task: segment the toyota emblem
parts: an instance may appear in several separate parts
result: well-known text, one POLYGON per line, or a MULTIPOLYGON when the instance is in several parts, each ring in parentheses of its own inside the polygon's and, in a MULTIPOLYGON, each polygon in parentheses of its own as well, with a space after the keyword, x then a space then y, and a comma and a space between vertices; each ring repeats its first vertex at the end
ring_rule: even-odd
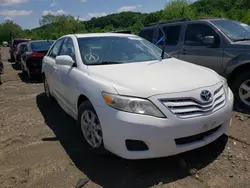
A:
POLYGON ((205 90, 203 91, 202 91, 200 95, 202 100, 205 101, 209 101, 212 99, 212 95, 211 92, 210 92, 206 90, 205 90))

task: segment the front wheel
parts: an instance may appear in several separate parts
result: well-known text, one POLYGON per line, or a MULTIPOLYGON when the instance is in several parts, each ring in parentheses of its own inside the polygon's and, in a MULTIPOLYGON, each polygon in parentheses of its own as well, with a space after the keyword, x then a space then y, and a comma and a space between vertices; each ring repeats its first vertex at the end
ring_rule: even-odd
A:
POLYGON ((84 101, 80 106, 78 112, 78 125, 80 126, 87 145, 90 149, 99 154, 106 154, 107 152, 104 147, 103 140, 103 134, 101 124, 97 115, 90 101, 84 101))
POLYGON ((242 108, 240 109, 249 111, 250 109, 250 72, 244 72, 241 74, 236 76, 236 78, 232 85, 232 89, 235 96, 235 103, 237 108, 242 108))
POLYGON ((47 80, 45 76, 44 75, 43 81, 44 79, 44 90, 46 95, 49 100, 53 101, 54 99, 52 95, 51 94, 47 80))

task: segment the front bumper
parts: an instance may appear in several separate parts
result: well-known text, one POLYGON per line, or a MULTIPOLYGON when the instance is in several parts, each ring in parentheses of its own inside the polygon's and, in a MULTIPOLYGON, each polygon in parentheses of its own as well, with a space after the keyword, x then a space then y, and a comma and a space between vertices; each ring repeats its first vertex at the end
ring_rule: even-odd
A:
POLYGON ((41 75, 41 67, 31 67, 33 68, 29 68, 30 74, 34 76, 39 75, 41 75))
POLYGON ((227 97, 227 101, 225 106, 217 111, 209 115, 192 118, 184 119, 179 118, 167 110, 167 119, 159 118, 134 114, 129 113, 116 110, 108 106, 102 107, 95 107, 102 126, 104 147, 111 152, 123 158, 130 159, 140 159, 164 157, 174 155, 201 147, 211 143, 222 135, 227 132, 231 120, 233 108, 233 95, 230 89, 227 97), (141 141, 147 145, 148 150, 142 151, 131 151, 127 149, 126 142, 127 139, 141 141), (217 130, 205 136, 204 138, 193 141, 190 143, 178 144, 177 140, 206 132, 213 129, 217 130))

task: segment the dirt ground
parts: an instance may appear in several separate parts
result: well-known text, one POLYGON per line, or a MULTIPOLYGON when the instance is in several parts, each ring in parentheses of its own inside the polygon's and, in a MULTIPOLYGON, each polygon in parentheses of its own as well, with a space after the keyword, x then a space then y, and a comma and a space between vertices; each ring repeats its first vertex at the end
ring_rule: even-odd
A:
POLYGON ((233 122, 228 133, 213 143, 205 147, 176 156, 159 159, 134 161, 124 160, 114 156, 109 156, 103 157, 95 155, 85 149, 83 144, 83 138, 74 120, 70 117, 56 104, 54 104, 47 100, 43 88, 43 84, 38 82, 29 82, 21 75, 21 71, 16 69, 14 65, 8 61, 8 48, 2 48, 2 58, 4 62, 5 72, 3 76, 3 85, 0 86, 0 188, 68 188, 75 187, 79 179, 88 177, 91 181, 83 187, 92 188, 100 187, 109 188, 138 188, 153 187, 158 188, 162 187, 167 188, 206 188, 210 187, 217 188, 250 188, 250 118, 246 115, 235 114, 233 118, 233 122))

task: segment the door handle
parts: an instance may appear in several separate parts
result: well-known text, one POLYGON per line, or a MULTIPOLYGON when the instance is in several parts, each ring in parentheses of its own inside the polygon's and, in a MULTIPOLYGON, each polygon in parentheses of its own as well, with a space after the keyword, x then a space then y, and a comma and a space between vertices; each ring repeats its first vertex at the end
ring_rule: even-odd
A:
POLYGON ((182 50, 182 54, 184 55, 188 53, 186 52, 188 52, 186 48, 184 48, 182 50))

